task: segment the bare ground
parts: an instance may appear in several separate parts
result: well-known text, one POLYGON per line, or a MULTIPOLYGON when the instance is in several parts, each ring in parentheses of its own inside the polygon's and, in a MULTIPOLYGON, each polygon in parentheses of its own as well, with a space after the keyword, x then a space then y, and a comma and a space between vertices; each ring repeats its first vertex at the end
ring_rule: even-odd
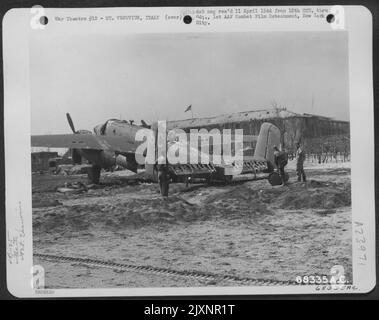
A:
MULTIPOLYGON (((252 181, 229 185, 193 185, 187 188, 182 184, 171 184, 169 199, 160 198, 157 185, 143 180, 143 173, 136 176, 120 173, 106 174, 100 186, 77 194, 65 194, 57 192, 57 188, 75 182, 85 182, 85 175, 67 176, 33 175, 33 231, 35 252, 94 258, 126 263, 170 268, 180 270, 195 270, 275 280, 294 280, 296 276, 313 275, 329 275, 331 267, 337 264, 344 266, 347 278, 351 280, 351 199, 350 170, 347 165, 326 166, 310 164, 307 170, 308 183, 296 183, 291 163, 289 169, 292 182, 287 186, 272 187, 266 180, 252 181)), ((198 280, 176 279, 171 277, 95 268, 76 264, 50 262, 37 259, 34 263, 44 265, 46 274, 46 285, 51 288, 87 288, 228 285, 222 282, 209 283, 198 280)))

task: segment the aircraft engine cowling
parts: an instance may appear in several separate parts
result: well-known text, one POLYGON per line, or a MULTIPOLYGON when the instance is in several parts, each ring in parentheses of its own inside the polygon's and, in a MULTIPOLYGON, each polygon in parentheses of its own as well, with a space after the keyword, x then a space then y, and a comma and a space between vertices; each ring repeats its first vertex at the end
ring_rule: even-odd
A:
POLYGON ((116 158, 116 164, 125 168, 136 173, 137 172, 137 168, 138 166, 136 161, 133 155, 128 156, 118 155, 116 158))
POLYGON ((100 151, 96 150, 89 150, 81 149, 81 153, 83 153, 84 157, 94 164, 95 164, 103 168, 110 168, 116 165, 118 165, 131 171, 136 172, 138 165, 136 162, 134 154, 126 155, 128 156, 120 155, 116 155, 115 152, 104 150, 100 151))
POLYGON ((108 168, 113 166, 116 165, 120 166, 134 172, 137 172, 137 168, 138 166, 135 160, 134 155, 127 156, 121 155, 117 155, 113 152, 107 151, 102 151, 101 154, 101 166, 105 168, 108 168))
POLYGON ((100 152, 99 157, 100 166, 104 168, 109 168, 115 165, 116 163, 115 159, 116 157, 114 152, 104 150, 100 152))

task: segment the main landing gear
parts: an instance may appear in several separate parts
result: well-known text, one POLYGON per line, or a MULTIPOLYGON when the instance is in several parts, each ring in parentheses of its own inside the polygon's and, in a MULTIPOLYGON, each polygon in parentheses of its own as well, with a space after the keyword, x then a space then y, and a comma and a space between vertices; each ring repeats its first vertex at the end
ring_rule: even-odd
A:
POLYGON ((88 182, 91 184, 99 184, 100 178, 101 167, 97 165, 93 165, 89 168, 88 169, 87 173, 88 177, 88 182))

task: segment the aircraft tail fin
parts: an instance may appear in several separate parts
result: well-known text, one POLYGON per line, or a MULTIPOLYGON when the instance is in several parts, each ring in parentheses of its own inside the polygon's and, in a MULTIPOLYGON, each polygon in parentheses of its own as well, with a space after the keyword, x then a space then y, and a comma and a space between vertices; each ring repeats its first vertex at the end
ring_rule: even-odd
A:
POLYGON ((258 160, 266 160, 271 162, 271 164, 274 164, 274 151, 273 146, 280 146, 280 130, 274 125, 270 123, 266 122, 261 125, 261 126, 254 153, 254 158, 258 160))

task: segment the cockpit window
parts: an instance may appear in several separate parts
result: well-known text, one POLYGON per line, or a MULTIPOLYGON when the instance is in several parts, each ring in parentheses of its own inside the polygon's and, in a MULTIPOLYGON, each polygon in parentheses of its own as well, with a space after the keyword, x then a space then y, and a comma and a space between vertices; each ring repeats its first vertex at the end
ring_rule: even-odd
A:
POLYGON ((117 124, 117 123, 121 124, 125 124, 125 123, 129 124, 129 122, 125 120, 113 119, 108 119, 103 125, 99 125, 94 128, 94 132, 97 134, 104 135, 106 134, 106 132, 108 125, 117 124))
POLYGON ((105 135, 106 128, 108 123, 108 121, 106 122, 102 125, 100 129, 100 133, 101 135, 105 135))

